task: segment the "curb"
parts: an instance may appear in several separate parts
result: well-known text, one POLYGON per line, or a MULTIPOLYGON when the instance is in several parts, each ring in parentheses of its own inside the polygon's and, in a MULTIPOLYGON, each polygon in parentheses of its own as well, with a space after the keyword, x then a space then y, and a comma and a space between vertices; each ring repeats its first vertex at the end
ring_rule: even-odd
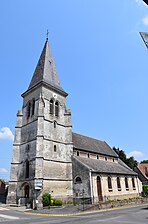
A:
POLYGON ((138 205, 129 206, 125 206, 114 208, 109 208, 100 210, 96 210, 81 212, 65 214, 45 214, 41 213, 27 212, 23 212, 26 214, 39 216, 52 217, 63 217, 78 216, 89 215, 97 213, 101 213, 102 211, 102 213, 110 211, 114 211, 128 208, 132 208, 139 207, 143 206, 148 205, 148 203, 144 204, 138 205))

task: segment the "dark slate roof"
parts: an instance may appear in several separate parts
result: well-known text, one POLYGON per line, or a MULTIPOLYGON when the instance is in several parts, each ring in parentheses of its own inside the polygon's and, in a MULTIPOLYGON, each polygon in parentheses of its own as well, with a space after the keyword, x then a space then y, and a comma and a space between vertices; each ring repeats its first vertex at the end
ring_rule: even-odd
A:
POLYGON ((89 137, 81 135, 76 133, 72 133, 72 139, 74 147, 74 148, 85 151, 92 152, 100 154, 114 157, 118 157, 118 155, 116 153, 106 142, 102 141, 89 137))
POLYGON ((120 164, 116 162, 111 162, 97 159, 85 158, 79 156, 75 156, 73 157, 79 161, 79 162, 83 164, 94 172, 103 173, 113 174, 136 175, 137 177, 137 173, 136 173, 128 167, 124 166, 123 166, 120 164))
POLYGON ((48 39, 47 39, 44 46, 41 54, 34 72, 32 79, 28 88, 29 91, 32 87, 33 87, 37 85, 38 83, 42 82, 47 84, 54 88, 58 91, 58 90, 62 92, 66 95, 68 95, 62 88, 60 84, 60 83, 56 69, 56 67, 52 56, 48 42, 48 39))
POLYGON ((139 178, 143 184, 148 184, 148 178, 142 173, 144 172, 140 172, 142 171, 137 167, 134 167, 134 171, 137 173, 139 178))

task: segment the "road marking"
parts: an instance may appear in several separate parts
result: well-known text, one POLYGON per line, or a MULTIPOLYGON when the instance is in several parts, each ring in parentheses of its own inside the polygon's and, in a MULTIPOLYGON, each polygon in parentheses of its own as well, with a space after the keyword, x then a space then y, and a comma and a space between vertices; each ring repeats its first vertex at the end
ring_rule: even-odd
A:
POLYGON ((0 211, 4 211, 9 210, 9 209, 1 207, 0 206, 0 211))
POLYGON ((20 218, 18 217, 12 216, 0 214, 0 217, 2 218, 11 219, 15 219, 13 220, 18 219, 20 218))

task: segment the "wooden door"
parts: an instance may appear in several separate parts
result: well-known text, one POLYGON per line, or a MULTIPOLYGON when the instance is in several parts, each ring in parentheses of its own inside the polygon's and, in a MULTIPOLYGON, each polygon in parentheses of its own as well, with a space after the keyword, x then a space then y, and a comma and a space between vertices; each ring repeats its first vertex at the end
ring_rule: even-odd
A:
POLYGON ((98 175, 97 180, 97 188, 98 196, 98 200, 101 201, 103 200, 102 195, 101 181, 101 179, 98 175))

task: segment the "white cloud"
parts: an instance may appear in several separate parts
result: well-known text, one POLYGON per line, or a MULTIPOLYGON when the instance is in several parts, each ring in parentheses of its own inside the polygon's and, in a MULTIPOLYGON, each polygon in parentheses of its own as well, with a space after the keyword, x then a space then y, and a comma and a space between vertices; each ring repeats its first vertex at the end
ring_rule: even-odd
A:
POLYGON ((147 15, 143 17, 142 21, 144 25, 148 26, 148 15, 147 15))
POLYGON ((142 157, 143 155, 144 154, 140 151, 133 151, 127 154, 127 156, 128 158, 133 156, 133 157, 137 159, 138 158, 142 157))
POLYGON ((14 138, 14 136, 10 129, 8 127, 4 127, 0 129, 0 139, 2 139, 13 140, 14 138))
POLYGON ((1 174, 5 174, 9 172, 4 168, 0 168, 0 172, 1 174))

